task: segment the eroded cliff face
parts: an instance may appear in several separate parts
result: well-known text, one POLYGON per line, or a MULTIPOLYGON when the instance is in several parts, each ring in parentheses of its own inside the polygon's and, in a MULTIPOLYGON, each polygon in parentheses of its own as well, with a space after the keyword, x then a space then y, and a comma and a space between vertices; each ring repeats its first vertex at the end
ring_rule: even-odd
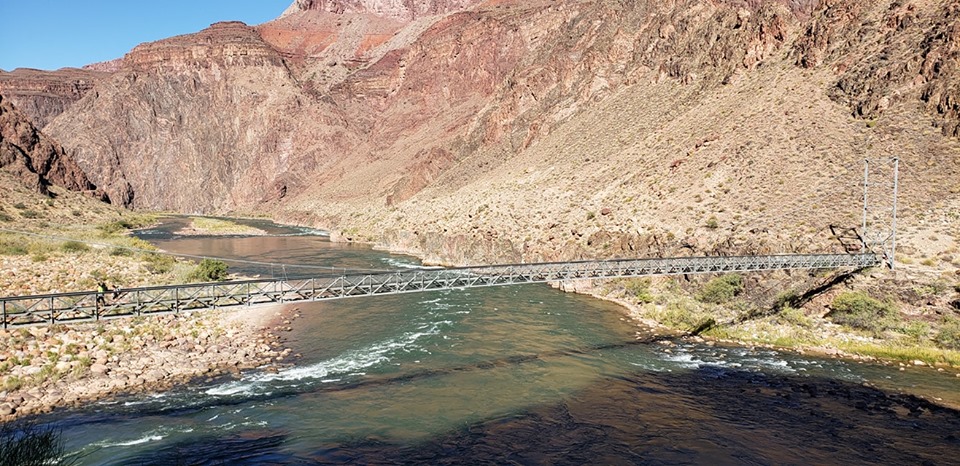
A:
POLYGON ((307 174, 320 168, 314 157, 328 141, 345 138, 346 126, 332 109, 301 91, 279 54, 262 40, 256 30, 241 23, 218 23, 203 32, 138 46, 124 58, 123 68, 47 128, 52 136, 66 142, 77 160, 91 172, 91 177, 117 201, 136 208, 202 212, 226 211, 241 206, 252 206, 269 199, 281 197, 307 174))
POLYGON ((384 17, 405 21, 413 20, 420 17, 438 15, 462 10, 481 1, 482 0, 296 0, 283 15, 284 16, 304 11, 318 11, 340 15, 354 13, 369 13, 384 17))
POLYGON ((38 128, 42 128, 90 91, 98 80, 105 78, 108 74, 96 70, 64 69, 56 71, 44 71, 29 69, 17 69, 11 72, 0 72, 0 92, 18 107, 38 128))
POLYGON ((49 195, 48 187, 53 184, 74 191, 85 191, 103 200, 108 200, 88 179, 78 165, 66 155, 60 146, 48 138, 35 127, 28 117, 18 110, 8 98, 0 94, 0 169, 9 172, 19 179, 21 183, 43 195, 49 195))

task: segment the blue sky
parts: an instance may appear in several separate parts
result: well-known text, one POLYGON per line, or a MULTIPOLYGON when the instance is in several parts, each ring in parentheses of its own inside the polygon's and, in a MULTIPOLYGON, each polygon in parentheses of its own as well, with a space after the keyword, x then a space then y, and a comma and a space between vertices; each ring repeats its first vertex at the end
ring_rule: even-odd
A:
POLYGON ((18 67, 24 67, 51 70, 63 67, 80 67, 87 64, 119 58, 138 44, 177 35, 199 31, 218 21, 239 20, 251 25, 259 24, 277 18, 294 0, 31 0, 0 0, 0 69, 10 71, 18 67))

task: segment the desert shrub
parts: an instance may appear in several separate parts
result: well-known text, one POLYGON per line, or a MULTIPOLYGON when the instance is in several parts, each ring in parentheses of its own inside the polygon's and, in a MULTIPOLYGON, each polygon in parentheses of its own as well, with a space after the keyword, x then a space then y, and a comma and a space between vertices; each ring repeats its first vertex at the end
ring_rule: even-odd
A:
POLYGON ((203 259, 199 265, 188 275, 187 280, 191 282, 200 282, 221 281, 227 278, 228 265, 222 261, 211 259, 203 259))
POLYGON ((952 318, 947 318, 934 336, 934 340, 938 346, 945 349, 960 350, 960 319, 952 318))
POLYGON ((154 253, 145 253, 143 259, 145 268, 152 274, 164 274, 172 271, 175 264, 174 258, 170 256, 154 253))
POLYGON ((909 341, 913 343, 921 343, 927 340, 930 330, 930 325, 922 321, 912 321, 901 327, 898 331, 906 336, 909 341))
POLYGON ((0 221, 5 222, 9 222, 13 220, 13 217, 5 212, 0 212, 0 221))
POLYGON ((717 277, 709 281, 700 292, 697 296, 698 300, 705 303, 722 304, 728 302, 741 293, 744 289, 744 285, 742 276, 738 274, 726 274, 717 277))
POLYGON ((60 249, 61 251, 69 253, 75 253, 86 252, 90 250, 89 246, 84 243, 77 241, 68 241, 61 244, 60 249))
POLYGON ((110 236, 120 232, 124 230, 122 223, 118 221, 110 222, 102 223, 97 225, 97 229, 101 231, 101 236, 104 237, 110 236))
POLYGON ((0 238, 0 255, 25 255, 29 252, 28 246, 25 242, 18 240, 12 239, 0 238))
POLYGON ((14 204, 13 207, 17 209, 23 210, 27 208, 25 204, 21 202, 18 202, 14 204))
POLYGON ((892 304, 879 301, 863 292, 844 292, 835 297, 830 307, 831 311, 830 316, 835 323, 858 329, 871 331, 877 333, 895 327, 899 320, 899 313, 892 304))
POLYGON ((805 328, 811 326, 811 319, 804 313, 802 309, 796 308, 787 305, 782 307, 781 307, 777 315, 779 319, 796 326, 805 328))
POLYGON ((717 229, 719 226, 718 220, 715 216, 711 216, 706 222, 705 224, 706 228, 711 229, 717 229))
POLYGON ((36 211, 31 209, 26 209, 28 210, 21 210, 20 215, 24 218, 30 219, 34 219, 38 218, 42 216, 39 212, 36 211))
POLYGON ((654 302, 654 297, 650 291, 650 279, 627 279, 624 285, 627 292, 634 297, 635 297, 638 302, 644 304, 654 302))
POLYGON ((113 248, 112 248, 109 254, 112 256, 132 256, 133 254, 134 253, 130 250, 126 248, 119 247, 115 247, 113 248))
POLYGON ((691 331, 701 327, 712 320, 712 316, 704 312, 694 303, 687 301, 674 301, 669 303, 661 309, 654 311, 650 316, 659 322, 669 327, 687 331, 691 331))

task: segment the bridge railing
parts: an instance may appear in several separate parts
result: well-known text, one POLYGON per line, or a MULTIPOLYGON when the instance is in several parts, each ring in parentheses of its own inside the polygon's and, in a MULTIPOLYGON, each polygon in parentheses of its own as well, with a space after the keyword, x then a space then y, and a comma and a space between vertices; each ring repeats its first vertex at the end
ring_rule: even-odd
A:
POLYGON ((88 322, 128 317, 157 315, 260 304, 323 300, 375 295, 419 292, 447 289, 622 277, 802 269, 862 268, 881 265, 881 258, 874 254, 821 254, 813 255, 733 256, 664 258, 498 265, 441 269, 401 270, 359 274, 347 274, 277 280, 255 280, 134 288, 103 293, 92 291, 0 298, 3 328, 31 325, 88 322))

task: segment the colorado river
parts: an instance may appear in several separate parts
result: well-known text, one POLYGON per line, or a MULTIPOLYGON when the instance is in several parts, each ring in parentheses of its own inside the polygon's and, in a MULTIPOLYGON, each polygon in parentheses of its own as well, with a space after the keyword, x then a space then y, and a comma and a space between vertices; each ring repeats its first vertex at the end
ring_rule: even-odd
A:
MULTIPOLYGON (((958 396, 960 379, 930 369, 902 371, 889 367, 816 358, 755 348, 714 346, 680 340, 647 342, 618 306, 542 286, 526 285, 364 298, 294 305, 302 312, 286 342, 303 357, 276 373, 255 371, 158 394, 145 394, 94 404, 82 410, 59 412, 41 419, 60 427, 68 450, 83 452, 82 464, 185 464, 446 463, 595 464, 654 463, 739 464, 808 463, 948 464, 960 462, 960 413, 900 392, 958 396)), ((170 236, 168 226, 142 236, 170 252, 323 267, 376 269, 418 266, 418 261, 261 223, 273 236, 215 238, 170 236)), ((248 275, 302 274, 306 270, 250 264, 230 268, 248 275)))

